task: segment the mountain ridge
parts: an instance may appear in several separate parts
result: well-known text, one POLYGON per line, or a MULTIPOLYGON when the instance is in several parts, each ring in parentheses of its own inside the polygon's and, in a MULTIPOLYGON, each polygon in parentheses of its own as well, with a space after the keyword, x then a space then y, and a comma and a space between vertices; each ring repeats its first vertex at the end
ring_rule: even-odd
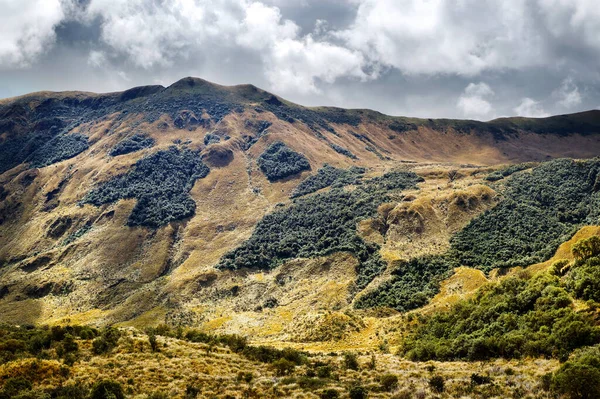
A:
POLYGON ((73 90, 63 91, 53 91, 43 90, 12 97, 0 98, 0 105, 7 103, 28 99, 30 97, 43 96, 81 96, 86 95, 92 97, 110 96, 125 97, 129 100, 154 94, 158 92, 179 89, 191 89, 199 86, 203 86, 224 91, 236 91, 245 89, 253 93, 257 92, 276 97, 288 104, 316 110, 321 109, 331 109, 373 113, 392 118, 398 118, 422 121, 434 120, 443 121, 457 121, 487 123, 495 123, 503 121, 522 121, 533 120, 541 121, 567 117, 592 116, 596 118, 600 118, 600 110, 593 109, 571 113, 559 114, 542 117, 529 117, 516 115, 495 118, 487 121, 465 118, 446 118, 442 117, 438 118, 412 117, 404 115, 392 115, 383 113, 379 111, 367 108, 347 108, 336 106, 327 105, 305 106, 301 104, 292 102, 258 87, 252 84, 220 85, 201 78, 189 76, 181 79, 167 86, 159 85, 144 85, 132 87, 121 91, 107 92, 97 92, 73 90), (138 96, 128 97, 129 93, 143 93, 138 96))
MULTIPOLYGON (((591 158, 600 153, 600 110, 539 120, 514 118, 489 122, 390 117, 374 111, 300 106, 251 85, 224 87, 196 78, 185 78, 169 86, 143 86, 116 93, 90 94, 75 92, 33 94, 0 104, 0 321, 15 323, 62 323, 66 319, 88 324, 154 325, 161 322, 199 326, 210 331, 246 334, 257 340, 319 340, 320 334, 311 330, 316 323, 326 337, 330 320, 346 320, 338 339, 356 338, 354 317, 364 317, 365 332, 388 328, 395 318, 386 321, 370 316, 374 310, 355 310, 355 302, 373 290, 407 289, 402 295, 413 295, 406 282, 418 277, 424 256, 440 256, 450 248, 450 239, 475 219, 502 201, 502 186, 511 173, 527 173, 540 162, 562 157, 591 158), (237 249, 241 264, 250 265, 265 251, 275 258, 268 270, 246 267, 217 268, 221 260, 237 249), (314 248, 297 224, 309 223, 321 239, 314 248), (292 220, 279 234, 270 234, 269 222, 292 220), (509 173, 500 165, 534 161, 509 173), (484 178, 497 169, 498 187, 484 178), (406 277, 397 274, 404 264, 410 271, 406 277), (357 209, 361 217, 347 215, 348 209, 357 209), (305 181, 301 196, 295 189, 305 181), (407 177, 413 184, 399 184, 407 177)), ((432 266, 422 295, 401 310, 425 304, 438 292, 440 281, 452 275, 452 263, 439 262, 432 266)), ((387 302, 379 297, 363 303, 397 303, 396 296, 387 302)), ((374 342, 373 334, 357 342, 374 342)), ((572 226, 578 227, 582 218, 578 216, 572 226)), ((390 306, 384 312, 399 313, 390 306)))

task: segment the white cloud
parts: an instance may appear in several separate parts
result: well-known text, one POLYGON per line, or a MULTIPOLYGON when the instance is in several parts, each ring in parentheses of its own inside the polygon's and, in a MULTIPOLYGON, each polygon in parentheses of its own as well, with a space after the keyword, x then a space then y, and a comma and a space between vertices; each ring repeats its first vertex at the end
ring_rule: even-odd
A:
POLYGON ((27 67, 43 53, 51 47, 55 40, 55 27, 62 21, 70 5, 64 1, 58 0, 0 0, 0 68, 27 67))
POLYGON ((550 116, 550 114, 545 111, 539 102, 527 97, 522 99, 520 104, 516 107, 514 109, 518 116, 539 118, 544 117, 550 116))
POLYGON ((319 92, 316 82, 317 79, 328 83, 332 83, 341 76, 350 76, 366 80, 367 76, 362 70, 363 59, 361 54, 326 42, 315 42, 310 35, 302 40, 295 40, 289 39, 276 43, 270 56, 270 65, 267 65, 267 75, 276 90, 286 92, 293 91, 303 94, 311 92, 319 92))
POLYGON ((300 93, 318 92, 318 81, 330 83, 341 77, 351 77, 363 78, 367 75, 362 72, 363 58, 361 53, 324 41, 317 41, 310 35, 300 36, 298 26, 292 21, 283 19, 279 9, 261 2, 246 0, 165 0, 159 3, 146 0, 92 0, 88 9, 88 19, 100 16, 103 20, 102 27, 102 40, 113 51, 127 56, 130 62, 141 68, 169 67, 178 60, 187 58, 194 53, 210 55, 214 49, 234 51, 245 50, 254 52, 263 62, 265 75, 275 89, 300 93))
POLYGON ((89 54, 87 64, 95 68, 102 68, 106 66, 107 64, 107 60, 106 55, 103 51, 92 50, 89 54))
POLYGON ((485 83, 481 82, 479 83, 470 83, 465 89, 463 93, 459 98, 457 102, 457 106, 464 116, 471 118, 480 118, 489 117, 493 110, 492 104, 486 99, 494 95, 494 91, 485 83))
POLYGON ((562 82, 560 87, 553 92, 554 97, 558 98, 558 104, 563 107, 569 109, 577 106, 582 103, 582 98, 578 87, 570 76, 562 82))
MULTIPOLYGON (((600 58, 600 8, 594 0, 335 0, 336 7, 346 7, 347 17, 336 20, 336 16, 322 11, 330 8, 315 0, 306 0, 291 7, 286 0, 0 0, 0 68, 20 68, 33 64, 56 40, 55 27, 62 22, 75 20, 92 25, 100 21, 100 42, 88 45, 88 64, 90 68, 124 70, 130 75, 171 76, 196 72, 200 75, 221 76, 220 70, 213 73, 208 69, 223 64, 223 76, 243 69, 248 75, 261 71, 268 82, 267 88, 280 91, 283 95, 309 95, 326 93, 337 80, 349 78, 362 81, 379 78, 382 71, 399 71, 409 79, 466 76, 476 82, 492 76, 509 76, 516 71, 549 70, 551 65, 559 76, 565 70, 581 79, 586 79, 582 70, 588 70, 587 80, 595 79, 593 67, 600 58), (295 11, 303 28, 293 21, 295 11), (73 4, 87 4, 76 9, 73 4)), ((489 93, 470 92, 467 87, 453 106, 465 116, 482 118, 494 115, 489 93)), ((580 90, 571 80, 555 91, 555 106, 571 109, 583 103, 580 90)), ((497 98, 495 107, 504 102, 497 98)))
POLYGON ((472 77, 486 71, 499 71, 532 67, 544 67, 550 63, 561 66, 581 62, 565 52, 563 48, 578 47, 582 56, 590 56, 596 60, 600 54, 600 9, 596 0, 505 0, 501 1, 485 0, 355 0, 358 5, 358 14, 352 26, 335 34, 346 41, 348 47, 358 49, 367 56, 370 62, 379 63, 402 71, 407 74, 455 74, 472 77))
POLYGON ((372 61, 393 67, 410 74, 429 74, 446 73, 466 75, 473 75, 488 69, 516 68, 543 62, 540 58, 541 47, 539 35, 533 31, 535 25, 529 20, 527 3, 520 0, 494 1, 470 0, 360 0, 357 17, 353 25, 348 29, 337 34, 353 48, 359 49, 369 56, 372 61))

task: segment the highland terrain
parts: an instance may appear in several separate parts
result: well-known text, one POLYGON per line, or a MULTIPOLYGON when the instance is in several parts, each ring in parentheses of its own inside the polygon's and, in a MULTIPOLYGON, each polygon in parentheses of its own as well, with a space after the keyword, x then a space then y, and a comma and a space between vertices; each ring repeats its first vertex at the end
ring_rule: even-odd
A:
POLYGON ((42 92, 0 101, 0 323, 0 397, 133 397, 303 397, 492 398, 558 397, 593 398, 600 394, 599 322, 600 282, 600 158, 600 110, 545 118, 503 118, 487 122, 393 117, 373 111, 301 106, 250 85, 226 87, 187 77, 168 87, 146 85, 118 93, 42 92), (584 375, 589 384, 584 391, 568 384, 584 375))

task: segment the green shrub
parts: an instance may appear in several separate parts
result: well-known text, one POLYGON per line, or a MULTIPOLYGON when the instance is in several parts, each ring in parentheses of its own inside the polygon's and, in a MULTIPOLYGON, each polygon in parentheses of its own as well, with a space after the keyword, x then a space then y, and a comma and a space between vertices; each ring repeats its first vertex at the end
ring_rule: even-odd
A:
POLYGON ((68 385, 64 385, 53 389, 49 392, 52 398, 61 399, 88 399, 89 395, 89 389, 82 384, 72 384, 68 385))
POLYGON ((154 147, 155 141, 150 137, 138 134, 133 135, 124 139, 118 143, 113 147, 109 153, 110 156, 117 156, 126 154, 141 150, 142 149, 154 147))
POLYGON ((289 176, 294 175, 302 171, 310 169, 310 165, 305 156, 293 151, 282 142, 275 142, 268 147, 260 156, 257 161, 259 167, 271 182, 279 180, 289 176))
POLYGON ((384 375, 380 376, 380 380, 381 386, 383 390, 389 392, 395 390, 398 386, 398 378, 396 375, 390 374, 382 374, 384 375))
POLYGON ((278 376, 284 376, 292 374, 295 369, 296 365, 295 363, 284 358, 275 361, 271 363, 272 368, 273 368, 278 376))
POLYGON ((338 391, 334 389, 325 389, 327 390, 323 390, 319 395, 319 398, 322 399, 338 399, 339 397, 340 396, 338 391))
POLYGON ((355 307, 359 309, 378 307, 390 307, 402 312, 424 306, 439 290, 439 283, 448 276, 453 269, 459 265, 452 257, 442 255, 415 257, 409 261, 405 261, 395 268, 390 279, 382 283, 375 289, 359 297, 355 303, 355 307))
POLYGON ((27 160, 34 167, 40 168, 46 166, 68 159, 72 158, 82 152, 89 148, 88 139, 87 137, 79 134, 66 134, 57 136, 45 144, 30 156, 27 160))
POLYGON ((90 399, 125 399, 125 396, 122 387, 118 382, 110 380, 101 380, 93 385, 91 390, 90 399))
POLYGON ((492 381, 491 377, 482 375, 475 373, 473 373, 470 378, 471 384, 476 386, 479 385, 490 384, 492 381))
POLYGON ((346 369, 357 370, 359 369, 359 365, 357 356, 355 353, 351 352, 345 352, 343 362, 344 366, 346 369))
POLYGON ((157 352, 159 350, 158 345, 156 334, 155 335, 154 331, 149 331, 148 334, 148 338, 151 349, 153 352, 157 352))
POLYGON ((207 146, 211 144, 219 143, 221 140, 220 136, 211 133, 207 133, 204 137, 204 144, 207 146))
POLYGON ((582 350, 576 353, 573 358, 566 362, 553 374, 550 386, 552 391, 571 399, 591 399, 600 397, 600 349, 597 347, 582 350))
POLYGON ((349 390, 349 398, 352 399, 364 399, 368 398, 368 392, 366 388, 362 386, 358 385, 354 385, 356 386, 352 386, 349 390))
POLYGON ((429 385, 432 390, 433 391, 437 393, 443 393, 445 389, 445 381, 443 377, 438 375, 434 376, 432 376, 429 380, 429 385))
POLYGON ((158 227, 171 221, 191 217, 195 211, 195 202, 188 194, 197 179, 205 177, 209 172, 209 168, 203 164, 197 152, 188 149, 180 150, 175 147, 171 147, 167 150, 157 152, 136 162, 131 171, 104 183, 87 194, 83 202, 98 206, 127 198, 136 198, 137 202, 128 220, 128 224, 132 226, 140 226, 158 227))
POLYGON ((597 257, 600 253, 600 237, 596 236, 593 236, 586 239, 579 240, 572 248, 572 253, 574 257, 577 261, 583 261, 588 259, 592 257, 597 257))
POLYGON ((330 147, 338 153, 343 155, 351 159, 355 159, 354 160, 358 159, 351 151, 343 147, 333 143, 330 143, 330 147))
POLYGON ((13 397, 20 393, 24 391, 28 391, 32 389, 32 383, 27 379, 23 377, 12 377, 4 380, 3 388, 2 392, 9 397, 13 397))
POLYGON ((339 169, 327 164, 318 170, 316 174, 309 176, 298 185, 291 194, 290 197, 294 198, 306 195, 327 187, 339 188, 347 185, 360 183, 360 178, 365 172, 365 168, 352 167, 348 169, 339 169))
POLYGON ((101 332, 100 336, 92 341, 92 350, 94 354, 103 354, 111 351, 115 347, 117 346, 121 333, 116 328, 110 327, 105 327, 101 332))
POLYGON ((426 317, 413 333, 406 338, 403 347, 403 353, 412 360, 427 360, 431 359, 446 360, 458 359, 481 360, 498 357, 517 358, 525 356, 538 357, 542 356, 562 358, 569 354, 573 349, 600 342, 600 329, 595 324, 592 317, 584 312, 575 312, 571 306, 572 299, 559 278, 548 273, 543 273, 530 278, 526 275, 507 277, 495 283, 490 283, 481 288, 472 299, 459 302, 447 312, 442 312, 426 317))
POLYGON ((513 174, 520 171, 532 168, 537 164, 529 161, 529 163, 522 163, 508 166, 502 169, 493 172, 489 174, 484 179, 492 182, 500 180, 513 174))
POLYGON ((317 377, 327 379, 327 378, 331 378, 332 371, 333 371, 331 366, 329 365, 325 365, 323 366, 319 366, 316 371, 316 373, 317 377))

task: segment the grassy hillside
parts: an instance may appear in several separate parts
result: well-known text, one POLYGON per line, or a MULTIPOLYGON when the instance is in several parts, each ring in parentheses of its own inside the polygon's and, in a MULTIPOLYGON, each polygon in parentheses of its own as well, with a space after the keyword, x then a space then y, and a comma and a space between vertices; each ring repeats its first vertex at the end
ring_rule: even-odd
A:
POLYGON ((64 398, 77 399, 100 398, 294 398, 368 398, 454 397, 462 395, 478 398, 534 394, 542 398, 550 398, 551 392, 540 391, 543 374, 556 368, 554 361, 540 361, 536 369, 514 362, 501 361, 482 366, 461 362, 443 364, 432 362, 426 364, 412 363, 382 352, 360 353, 351 352, 322 354, 300 352, 292 349, 278 349, 248 345, 241 337, 208 335, 196 330, 172 330, 163 327, 146 331, 84 328, 76 326, 25 328, 4 327, 0 328, 0 398, 64 398))
MULTIPOLYGON (((362 313, 406 311, 426 305, 452 277, 456 265, 485 270, 546 260, 558 244, 584 223, 594 223, 595 196, 591 177, 594 161, 550 164, 532 170, 532 179, 525 178, 534 164, 509 166, 514 163, 547 160, 563 156, 587 159, 600 151, 595 131, 597 112, 545 119, 515 119, 486 122, 418 119, 386 116, 373 111, 320 107, 306 108, 249 85, 227 87, 188 77, 168 87, 148 86, 117 93, 44 92, 0 101, 0 320, 12 323, 59 323, 69 319, 96 325, 123 323, 140 327, 175 320, 222 333, 242 333, 265 340, 319 341, 320 337, 340 337, 341 341, 354 339, 370 348, 379 345, 378 328, 388 329, 388 322, 362 313), (551 180, 552 168, 559 170, 562 182, 551 180), (526 190, 535 186, 539 196, 526 190)), ((461 287, 454 296, 464 295, 461 287)))

